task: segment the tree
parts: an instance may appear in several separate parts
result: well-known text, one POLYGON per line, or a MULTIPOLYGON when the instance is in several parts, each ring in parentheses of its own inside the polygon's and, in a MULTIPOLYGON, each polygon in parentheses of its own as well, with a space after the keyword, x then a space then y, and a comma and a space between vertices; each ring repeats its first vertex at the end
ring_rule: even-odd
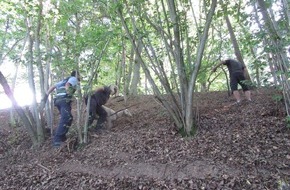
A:
POLYGON ((33 118, 28 118, 26 115, 24 110, 20 107, 16 101, 12 92, 9 85, 8 84, 6 79, 0 70, 0 83, 2 86, 6 94, 10 99, 14 108, 18 114, 25 127, 26 127, 32 140, 33 144, 34 145, 38 145, 37 135, 35 130, 36 128, 34 125, 33 121, 32 123, 31 120, 33 118))
MULTIPOLYGON (((28 63, 27 61, 28 67, 28 79, 30 88, 32 91, 32 107, 31 107, 33 115, 33 118, 31 118, 33 124, 37 131, 37 134, 38 142, 41 143, 44 141, 44 135, 43 126, 41 125, 40 116, 37 103, 36 96, 35 75, 34 68, 33 68, 35 60, 34 51, 33 52, 34 46, 35 41, 36 41, 37 59, 37 60, 39 71, 41 71, 40 76, 40 83, 43 84, 43 76, 43 70, 40 57, 40 43, 39 45, 40 37, 39 35, 41 27, 42 11, 42 1, 40 0, 38 6, 39 4, 39 11, 37 15, 37 19, 36 23, 35 32, 33 30, 33 19, 30 15, 29 17, 30 8, 34 9, 29 4, 25 4, 23 5, 25 10, 27 11, 25 20, 27 32, 28 40, 28 63), (31 34, 35 34, 34 36, 31 34)), ((42 91, 44 91, 43 89, 43 85, 42 86, 42 91)))
MULTIPOLYGON (((290 91, 289 70, 290 65, 289 63, 289 59, 287 58, 286 51, 288 51, 282 48, 286 45, 284 45, 283 40, 285 38, 279 30, 278 28, 278 24, 276 23, 275 19, 270 17, 269 12, 268 14, 266 3, 262 0, 257 0, 257 2, 259 6, 261 11, 262 17, 265 23, 265 29, 268 33, 268 37, 273 48, 271 48, 272 59, 275 59, 274 66, 275 64, 275 69, 279 77, 278 79, 281 85, 282 85, 283 93, 287 115, 290 116, 290 91)), ((289 30, 289 26, 285 27, 287 28, 283 28, 283 30, 289 30)), ((284 18, 289 21, 288 17, 284 18)), ((286 4, 285 7, 287 7, 286 4)))
MULTIPOLYGON (((216 1, 203 1, 159 0, 151 1, 137 0, 101 2, 86 0, 62 1, 50 1, 42 0, 25 2, 2 0, 1 4, 3 13, 0 17, 0 64, 5 61, 17 65, 21 65, 27 69, 26 80, 35 94, 40 91, 42 95, 49 86, 62 79, 74 69, 79 70, 83 78, 81 86, 77 94, 78 102, 77 107, 78 113, 76 126, 80 142, 87 142, 86 137, 82 135, 87 126, 84 125, 82 112, 83 106, 81 99, 83 94, 87 94, 97 86, 114 83, 118 85, 126 100, 127 96, 154 92, 158 100, 162 103, 179 130, 184 130, 187 136, 196 129, 197 123, 194 112, 195 92, 210 90, 224 90, 228 87, 226 82, 222 83, 216 82, 227 80, 221 72, 216 75, 210 73, 211 67, 225 56, 235 56, 242 62, 247 63, 248 74, 261 86, 268 85, 269 78, 274 78, 274 85, 282 85, 287 111, 289 107, 289 62, 286 52, 289 45, 289 19, 288 2, 283 0, 271 2, 266 2, 262 0, 254 1, 216 1), (248 5, 259 6, 250 13, 245 14, 248 5), (271 7, 278 4, 278 10, 271 7), (253 13, 256 19, 250 19, 253 13), (272 71, 266 72, 269 67, 272 71)), ((37 109, 36 96, 31 111, 33 116, 31 120, 39 142, 43 141, 42 129, 46 122, 40 122, 42 118, 42 112, 37 109)), ((53 99, 46 106, 45 112, 48 126, 53 127, 53 99)), ((14 74, 15 79, 11 86, 13 92, 13 87, 19 80, 19 75, 14 74)), ((7 77, 8 83, 12 79, 7 77)))
MULTIPOLYGON (((176 2, 169 0, 166 2, 156 2, 156 4, 161 4, 164 19, 158 23, 166 22, 165 23, 168 27, 168 32, 161 27, 154 23, 154 21, 144 14, 138 14, 139 13, 144 13, 145 9, 142 10, 141 7, 146 7, 146 5, 137 5, 136 7, 138 17, 141 23, 137 23, 132 13, 128 12, 128 15, 131 21, 131 25, 135 33, 130 33, 129 25, 126 20, 123 12, 125 8, 119 3, 115 1, 117 8, 116 10, 124 28, 135 50, 135 53, 141 64, 143 70, 153 89, 154 93, 167 110, 174 121, 178 129, 184 129, 187 135, 190 135, 192 131, 197 127, 194 121, 193 113, 192 109, 193 105, 193 95, 196 80, 200 66, 211 22, 217 3, 217 1, 213 1, 206 17, 206 21, 203 32, 201 34, 196 52, 196 60, 194 65, 189 72, 186 69, 187 67, 184 61, 183 46, 184 42, 180 39, 184 31, 181 26, 183 24, 180 19, 181 15, 176 7, 176 2), (171 69, 177 71, 177 79, 173 78, 178 95, 179 101, 176 100, 173 90, 170 87, 169 79, 162 60, 157 56, 152 40, 146 36, 150 36, 149 30, 151 29, 146 26, 147 23, 154 28, 157 36, 152 36, 156 39, 158 35, 162 37, 158 41, 163 43, 167 50, 167 54, 170 60, 171 69), (150 63, 147 64, 145 59, 138 50, 135 38, 133 38, 137 35, 141 37, 144 49, 146 55, 150 63), (168 100, 160 90, 164 89, 166 93, 170 97, 171 101, 168 100), (157 77, 162 87, 158 87, 157 82, 153 79, 153 75, 157 77), (153 65, 149 69, 148 65, 153 65), (141 33, 136 31, 143 31, 141 33)), ((128 10, 131 8, 127 7, 128 10)), ((158 18, 161 19, 160 15, 158 18)))

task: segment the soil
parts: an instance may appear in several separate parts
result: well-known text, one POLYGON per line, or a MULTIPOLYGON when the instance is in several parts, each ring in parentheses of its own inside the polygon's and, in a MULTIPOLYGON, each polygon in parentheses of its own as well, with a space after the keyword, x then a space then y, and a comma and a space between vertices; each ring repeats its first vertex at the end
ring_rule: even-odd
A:
POLYGON ((9 110, 0 111, 1 126, 0 131, 0 189, 40 189, 44 190, 59 189, 85 189, 144 189, 195 189, 199 190, 220 189, 225 190, 232 189, 239 190, 282 189, 283 183, 285 189, 289 188, 290 176, 290 129, 286 122, 286 112, 283 103, 279 98, 280 94, 277 90, 270 88, 252 91, 253 102, 243 102, 239 105, 233 105, 234 101, 233 97, 229 97, 227 92, 196 93, 194 109, 197 113, 198 123, 195 137, 184 137, 176 129, 173 122, 166 111, 154 96, 141 96, 128 98, 126 105, 122 97, 112 99, 107 106, 115 110, 120 110, 127 107, 134 116, 130 117, 124 116, 113 122, 113 127, 100 134, 89 132, 88 139, 89 143, 85 145, 77 144, 76 123, 71 126, 66 144, 59 149, 52 148, 50 136, 40 148, 32 148, 30 138, 22 127, 11 129, 8 124, 9 118, 9 110))

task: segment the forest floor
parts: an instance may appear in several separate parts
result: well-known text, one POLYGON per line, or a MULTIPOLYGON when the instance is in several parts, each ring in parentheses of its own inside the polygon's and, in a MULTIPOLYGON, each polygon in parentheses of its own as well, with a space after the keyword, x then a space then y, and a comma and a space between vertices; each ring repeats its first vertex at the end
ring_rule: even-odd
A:
POLYGON ((210 190, 214 189, 231 190, 268 190, 280 189, 282 183, 290 183, 290 128, 286 126, 286 114, 283 102, 274 100, 280 95, 278 91, 269 88, 252 91, 252 103, 244 102, 240 105, 233 105, 234 101, 233 97, 228 97, 227 92, 212 92, 196 94, 194 109, 198 111, 198 128, 195 137, 182 137, 176 130, 172 121, 163 107, 153 96, 141 96, 128 98, 126 106, 120 97, 113 100, 107 105, 117 111, 127 106, 134 117, 121 117, 113 123, 113 128, 102 134, 89 133, 89 143, 84 146, 76 146, 76 129, 75 124, 70 128, 67 145, 59 149, 52 148, 50 137, 41 148, 31 148, 31 140, 22 127, 11 130, 8 125, 8 110, 0 112, 0 144, 0 190, 15 189, 39 189, 43 190, 62 189, 84 190, 93 189, 138 189, 142 190, 153 189, 183 189, 210 190))

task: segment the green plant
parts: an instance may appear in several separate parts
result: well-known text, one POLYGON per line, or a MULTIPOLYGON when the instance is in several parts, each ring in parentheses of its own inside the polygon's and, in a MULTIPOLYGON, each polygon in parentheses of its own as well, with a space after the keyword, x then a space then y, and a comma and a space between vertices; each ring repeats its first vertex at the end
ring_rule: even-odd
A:
POLYGON ((282 101, 283 100, 283 96, 280 94, 274 94, 272 97, 272 99, 276 102, 282 101))
POLYGON ((289 128, 290 128, 290 116, 287 116, 286 119, 286 127, 289 128))
POLYGON ((180 133, 182 137, 195 136, 195 135, 197 131, 197 127, 192 127, 192 128, 189 135, 188 134, 187 132, 186 132, 184 127, 183 127, 178 130, 179 135, 180 133))

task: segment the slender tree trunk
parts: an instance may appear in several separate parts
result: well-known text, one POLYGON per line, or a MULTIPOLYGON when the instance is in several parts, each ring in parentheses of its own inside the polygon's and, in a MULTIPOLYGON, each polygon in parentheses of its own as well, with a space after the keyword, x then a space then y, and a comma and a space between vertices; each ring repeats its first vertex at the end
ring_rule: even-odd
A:
MULTIPOLYGON (((51 58, 52 52, 52 48, 50 40, 51 35, 49 26, 47 24, 46 29, 46 53, 48 57, 46 61, 46 63, 44 75, 44 89, 48 89, 49 87, 51 76, 51 63, 52 59, 51 58)), ((53 101, 47 101, 45 108, 45 111, 48 128, 51 130, 51 136, 53 133, 53 120, 54 120, 52 111, 54 104, 53 106, 53 101)), ((44 91, 42 95, 44 95, 45 92, 44 91)))
MULTIPOLYGON (((81 110, 82 108, 82 95, 81 88, 79 87, 76 92, 77 96, 77 123, 78 136, 78 140, 81 144, 83 142, 82 135, 82 131, 81 122, 82 114, 83 114, 81 110)), ((75 38, 77 38, 80 34, 81 24, 81 20, 78 13, 75 13, 76 25, 75 23, 76 30, 76 34, 75 38)), ((79 67, 80 51, 79 53, 78 50, 75 54, 76 71, 77 69, 78 73, 80 73, 79 70, 80 70, 79 67)), ((75 49, 77 50, 76 45, 75 43, 75 49)))
MULTIPOLYGON (((140 60, 141 66, 145 74, 146 78, 149 82, 157 99, 161 102, 171 117, 174 121, 175 125, 178 129, 184 128, 189 136, 194 127, 193 122, 194 121, 193 117, 192 105, 193 99, 192 95, 198 71, 199 70, 207 36, 210 25, 208 19, 211 21, 217 2, 216 0, 213 1, 213 7, 207 17, 207 21, 206 28, 201 38, 197 54, 197 58, 192 73, 191 83, 188 83, 187 73, 185 72, 186 68, 184 61, 182 47, 184 47, 181 40, 182 35, 180 26, 182 23, 179 19, 179 17, 176 2, 172 0, 166 0, 167 4, 161 0, 161 2, 156 1, 157 5, 161 3, 165 20, 163 19, 161 23, 155 24, 145 14, 139 15, 137 22, 131 14, 134 14, 131 12, 127 13, 130 14, 133 31, 141 30, 145 32, 147 31, 144 22, 144 17, 147 22, 146 24, 150 24, 161 36, 159 43, 163 43, 168 51, 167 54, 170 61, 171 70, 177 71, 177 75, 178 81, 176 87, 180 100, 177 102, 170 85, 165 68, 164 61, 159 58, 156 54, 156 52, 150 38, 144 36, 144 51, 142 55, 147 57, 149 61, 146 65, 144 60, 141 56, 141 53, 137 51, 137 46, 132 29, 129 29, 128 20, 124 18, 121 6, 117 8, 117 13, 121 20, 123 26, 132 44, 136 54, 140 60), (159 87, 153 78, 153 75, 158 77, 161 87, 159 87), (164 91, 170 94, 170 98, 164 97, 161 91, 164 91), (165 31, 162 26, 164 21, 168 31, 165 31), (136 28, 141 26, 143 28, 136 28), (167 14, 170 16, 167 18, 167 14), (165 7, 165 3, 167 7, 165 7)), ((137 7, 137 14, 141 12, 139 7, 137 7)), ((119 3, 116 0, 115 3, 119 3)), ((182 31, 186 32, 186 30, 182 30, 182 31)))
MULTIPOLYGON (((128 78, 126 76, 126 49, 124 48, 122 50, 121 66, 121 72, 120 79, 123 78, 123 82, 124 86, 123 90, 123 94, 125 102, 126 104, 127 100, 127 97, 128 93, 127 89, 129 80, 127 80, 128 78)), ((123 45, 123 47, 126 47, 124 45, 124 41, 122 41, 123 45)))
POLYGON ((196 65, 190 79, 189 88, 187 96, 186 113, 185 124, 186 122, 186 128, 185 128, 188 135, 189 135, 193 128, 194 130, 195 128, 194 124, 193 109, 192 111, 193 103, 193 96, 197 77, 201 64, 201 59, 202 61, 203 54, 208 36, 208 33, 217 4, 217 0, 212 0, 212 3, 209 11, 206 18, 206 22, 200 41, 197 49, 196 58, 196 65))
POLYGON ((38 145, 38 142, 36 133, 34 129, 34 127, 31 123, 29 118, 26 115, 24 110, 20 107, 16 101, 12 92, 8 84, 6 79, 0 70, 0 82, 4 90, 6 95, 8 96, 11 101, 14 108, 18 114, 21 120, 26 128, 27 129, 32 141, 33 145, 38 145))
POLYGON ((288 77, 287 77, 289 70, 290 65, 289 64, 289 60, 287 57, 286 52, 283 48, 283 44, 281 36, 279 32, 276 27, 277 25, 275 20, 271 19, 267 10, 264 0, 257 0, 258 4, 260 7, 261 13, 266 27, 264 27, 267 31, 273 45, 273 57, 275 57, 278 59, 274 62, 276 66, 276 67, 280 72, 281 83, 283 88, 283 93, 286 110, 288 116, 290 116, 290 82, 288 77))
MULTIPOLYGON (((18 65, 17 63, 16 68, 13 79, 12 84, 11 90, 13 94, 14 92, 14 91, 16 83, 18 73, 19 63, 18 65)), ((10 109, 10 122, 9 122, 12 127, 15 127, 16 126, 16 122, 15 115, 14 116, 15 111, 14 109, 10 109)))
MULTIPOLYGON (((123 76, 126 82, 124 86, 125 86, 126 91, 123 92, 127 94, 127 95, 130 94, 128 95, 132 94, 131 89, 132 91, 132 87, 129 88, 130 85, 131 87, 132 81, 132 75, 134 75, 134 52, 135 52, 132 45, 131 44, 130 51, 130 60, 129 58, 127 66, 128 69, 127 73, 123 73, 123 76)), ((127 101, 127 99, 125 99, 125 104, 127 101)), ((124 44, 125 41, 123 40, 124 45, 125 43, 124 44)), ((138 87, 137 85, 136 88, 138 87)), ((138 80, 140 80, 139 78, 138 80)), ((135 91, 134 89, 133 91, 135 91)), ((127 57, 127 54, 126 55, 127 57)))
MULTIPOLYGON (((36 96, 36 91, 34 77, 34 71, 33 66, 34 62, 33 55, 33 45, 32 26, 32 21, 31 19, 27 17, 26 20, 27 29, 28 37, 28 64, 28 79, 30 88, 32 92, 32 104, 31 108, 32 110, 33 118, 29 118, 31 119, 32 126, 37 130, 37 133, 40 127, 41 129, 41 124, 39 116, 39 112, 37 107, 36 96)), ((38 135, 38 137, 37 138, 39 143, 41 142, 38 135)))
MULTIPOLYGON (((108 45, 110 41, 111 40, 108 40, 102 50, 99 56, 95 56, 95 58, 93 62, 91 64, 90 77, 88 81, 87 86, 88 91, 87 91, 86 90, 84 94, 89 97, 89 99, 90 101, 90 92, 87 92, 93 88, 92 87, 93 81, 96 77, 97 79, 97 73, 102 57, 104 53, 107 49, 108 45)), ((81 137, 80 139, 84 140, 79 142, 88 143, 88 139, 87 134, 88 129, 89 109, 89 102, 88 103, 86 109, 85 121, 84 132, 84 136, 83 138, 81 137)))
MULTIPOLYGON (((138 56, 134 56, 135 58, 133 62, 133 75, 130 88, 131 95, 137 95, 138 93, 138 88, 137 90, 138 84, 140 81, 140 59, 138 59, 138 56)), ((138 51, 140 55, 141 54, 143 46, 142 42, 141 44, 141 39, 138 39, 137 44, 137 50, 135 51, 138 51)))
POLYGON ((91 107, 89 107, 91 100, 91 95, 88 95, 88 97, 86 109, 85 122, 84 129, 83 133, 84 131, 83 141, 80 141, 80 143, 88 143, 88 129, 89 125, 88 127, 89 115, 89 108, 91 107))
MULTIPOLYGON (((260 87, 261 87, 260 75, 260 71, 259 64, 255 63, 254 64, 254 68, 255 76, 258 89, 260 87)), ((256 61, 256 53, 252 47, 250 49, 253 56, 256 61)))
POLYGON ((246 79, 252 82, 248 72, 248 70, 245 64, 240 50, 239 47, 237 40, 235 35, 229 18, 227 14, 225 14, 225 19, 227 24, 228 30, 231 38, 232 44, 233 42, 234 51, 236 56, 240 63, 241 62, 245 68, 245 73, 244 71, 246 79))
POLYGON ((182 50, 181 46, 179 21, 176 9, 175 1, 173 0, 168 0, 168 6, 170 18, 173 26, 174 39, 173 43, 174 49, 174 60, 177 66, 178 75, 181 93, 180 95, 181 101, 182 118, 185 118, 186 114, 186 107, 188 103, 187 102, 186 95, 188 91, 188 82, 186 76, 185 67, 184 63, 182 50))
POLYGON ((283 10, 285 17, 286 23, 289 23, 287 24, 286 25, 288 33, 290 32, 290 13, 289 0, 282 0, 282 4, 283 10))
MULTIPOLYGON (((151 85, 156 96, 164 106, 166 108, 170 115, 173 119, 178 128, 182 128, 183 124, 178 117, 171 108, 171 105, 167 101, 162 98, 162 95, 158 87, 154 81, 153 77, 152 77, 148 68, 144 62, 140 54, 137 50, 137 46, 131 33, 129 29, 125 19, 120 8, 117 8, 117 13, 121 20, 121 22, 132 44, 136 54, 140 60, 141 65, 146 77, 151 85)), ((116 0, 115 3, 118 3, 116 0)))
MULTIPOLYGON (((278 81, 277 74, 276 74, 274 66, 273 61, 270 57, 268 53, 266 56, 267 58, 271 73, 274 80, 274 84, 277 85, 278 85, 278 81)), ((260 31, 263 31, 263 27, 260 21, 258 14, 257 6, 255 2, 253 5, 255 16, 255 18, 254 16, 256 22, 258 26, 260 31)), ((269 42, 267 38, 264 38, 262 41, 264 47, 267 47, 267 44, 269 44, 272 42, 269 42)))
MULTIPOLYGON (((38 14, 37 23, 35 34, 35 40, 36 58, 36 63, 38 68, 40 83, 41 94, 43 94, 45 93, 44 86, 44 79, 43 68, 41 60, 40 41, 40 33, 42 22, 41 24, 42 18, 42 9, 43 7, 42 0, 39 0, 39 10, 38 14)), ((37 108, 34 108, 36 113, 35 119, 37 124, 37 128, 38 140, 40 143, 44 141, 44 133, 42 123, 39 117, 39 111, 37 111, 37 108)), ((36 94, 36 90, 32 93, 36 94)), ((36 106, 38 105, 36 104, 35 104, 36 106)), ((36 102, 36 99, 35 100, 36 102)))

